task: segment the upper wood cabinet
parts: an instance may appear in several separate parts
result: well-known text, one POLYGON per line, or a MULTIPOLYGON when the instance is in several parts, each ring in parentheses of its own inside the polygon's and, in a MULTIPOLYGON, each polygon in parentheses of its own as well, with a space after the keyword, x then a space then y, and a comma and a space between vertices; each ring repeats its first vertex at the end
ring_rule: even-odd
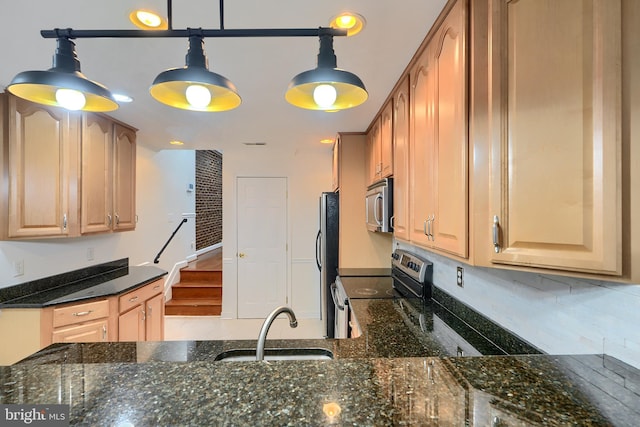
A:
POLYGON ((135 188, 136 184, 135 174, 136 168, 136 131, 118 123, 114 123, 114 179, 113 184, 114 192, 113 196, 114 206, 114 220, 113 227, 114 231, 120 231, 131 230, 135 228, 136 222, 135 188))
POLYGON ((81 210, 81 230, 82 234, 111 231, 112 222, 112 206, 113 148, 113 124, 109 119, 101 115, 88 113, 83 117, 82 136, 82 151, 81 210))
POLYGON ((366 149, 365 153, 366 163, 366 186, 369 186, 379 180, 381 169, 380 157, 381 137, 381 119, 378 115, 374 121, 369 131, 366 136, 366 149))
POLYGON ((417 58, 410 75, 412 83, 410 96, 411 114, 409 198, 410 202, 410 219, 409 237, 414 243, 464 258, 468 258, 468 155, 466 35, 466 0, 459 0, 453 4, 428 44, 417 58))
POLYGON ((135 131, 112 121, 104 116, 88 113, 83 116, 82 153, 81 230, 83 234, 87 233, 128 230, 135 228, 135 148, 136 138, 135 131))
POLYGON ((337 137, 333 145, 332 152, 332 191, 338 191, 340 183, 340 164, 339 166, 340 158, 340 146, 339 148, 340 139, 337 137))
POLYGON ((393 95, 393 162, 394 177, 393 196, 393 223, 394 237, 405 240, 409 240, 409 144, 410 122, 409 83, 409 78, 407 75, 402 81, 393 95))
POLYGON ((393 100, 390 100, 384 107, 381 113, 374 121, 367 135, 366 164, 367 162, 367 185, 370 185, 393 174, 393 100))
POLYGON ((621 174, 621 2, 617 0, 521 0, 517 1, 491 0, 489 38, 491 42, 487 81, 490 114, 489 127, 491 149, 490 216, 483 232, 491 234, 494 245, 486 245, 493 263, 507 264, 616 275, 621 274, 622 231, 621 174))
POLYGON ((3 93, 0 97, 0 136, 2 140, 0 152, 0 215, 0 239, 11 239, 54 237, 70 237, 82 234, 135 229, 135 177, 136 135, 134 130, 118 123, 106 116, 90 113, 69 112, 61 108, 37 104, 3 93))
POLYGON ((6 112, 3 117, 7 124, 6 140, 3 146, 4 156, 6 160, 0 168, 4 169, 3 199, 5 207, 0 215, 6 215, 0 235, 6 238, 63 237, 72 234, 77 223, 75 194, 72 190, 77 178, 77 157, 78 123, 77 116, 70 115, 66 110, 31 103, 13 96, 3 96, 2 103, 6 105, 6 112))

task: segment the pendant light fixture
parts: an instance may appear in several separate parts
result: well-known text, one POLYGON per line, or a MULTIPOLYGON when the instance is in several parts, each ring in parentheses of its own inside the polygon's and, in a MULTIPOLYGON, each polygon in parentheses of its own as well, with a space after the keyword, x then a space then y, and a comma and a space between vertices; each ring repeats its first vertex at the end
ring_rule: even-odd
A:
POLYGON ((190 35, 189 40, 189 49, 186 56, 186 67, 170 69, 159 74, 155 79, 150 89, 150 94, 158 101, 169 106, 186 110, 216 112, 230 110, 240 106, 241 100, 233 83, 226 78, 208 70, 207 59, 204 52, 204 41, 201 35, 190 35))
POLYGON ((361 79, 354 74, 337 68, 337 60, 333 48, 333 35, 320 33, 320 50, 318 56, 317 68, 303 72, 294 77, 290 83, 285 96, 286 100, 291 104, 298 107, 312 110, 335 111, 351 108, 359 105, 366 101, 368 94, 361 79))
POLYGON ((111 111, 117 109, 118 105, 108 89, 100 84, 87 79, 81 72, 80 63, 77 57, 74 44, 68 37, 58 37, 56 50, 53 59, 53 65, 51 69, 44 71, 25 71, 16 75, 6 89, 16 96, 38 103, 53 106, 59 106, 72 110, 78 110, 100 112, 111 111))

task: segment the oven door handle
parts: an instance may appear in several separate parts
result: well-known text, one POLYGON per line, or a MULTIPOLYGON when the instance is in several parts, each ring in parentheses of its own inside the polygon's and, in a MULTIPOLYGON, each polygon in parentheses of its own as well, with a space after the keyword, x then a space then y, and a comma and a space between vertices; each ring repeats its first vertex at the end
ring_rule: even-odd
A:
POLYGON ((333 282, 330 287, 332 298, 336 307, 341 311, 345 311, 345 306, 339 302, 337 294, 337 285, 333 282))

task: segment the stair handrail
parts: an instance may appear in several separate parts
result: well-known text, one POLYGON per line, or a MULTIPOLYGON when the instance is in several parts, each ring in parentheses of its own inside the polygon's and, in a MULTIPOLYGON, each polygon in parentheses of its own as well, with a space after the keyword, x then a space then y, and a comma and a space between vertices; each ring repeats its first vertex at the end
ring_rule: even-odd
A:
POLYGON ((183 224, 187 222, 187 218, 183 218, 179 225, 176 228, 171 235, 167 241, 161 249, 155 258, 153 262, 155 264, 159 263, 159 259, 161 255, 171 241, 178 231, 183 224))

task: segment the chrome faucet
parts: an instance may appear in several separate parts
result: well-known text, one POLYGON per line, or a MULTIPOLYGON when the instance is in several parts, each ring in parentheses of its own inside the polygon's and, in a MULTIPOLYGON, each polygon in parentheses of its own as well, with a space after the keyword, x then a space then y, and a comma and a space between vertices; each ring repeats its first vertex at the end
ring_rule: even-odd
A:
POLYGON ((272 323, 278 315, 282 313, 286 313, 289 317, 290 325, 291 328, 296 328, 298 324, 296 317, 293 311, 288 307, 284 306, 280 306, 275 309, 268 315, 263 324, 259 335, 256 353, 256 360, 260 361, 264 360, 264 350, 266 338, 267 334, 272 323))

